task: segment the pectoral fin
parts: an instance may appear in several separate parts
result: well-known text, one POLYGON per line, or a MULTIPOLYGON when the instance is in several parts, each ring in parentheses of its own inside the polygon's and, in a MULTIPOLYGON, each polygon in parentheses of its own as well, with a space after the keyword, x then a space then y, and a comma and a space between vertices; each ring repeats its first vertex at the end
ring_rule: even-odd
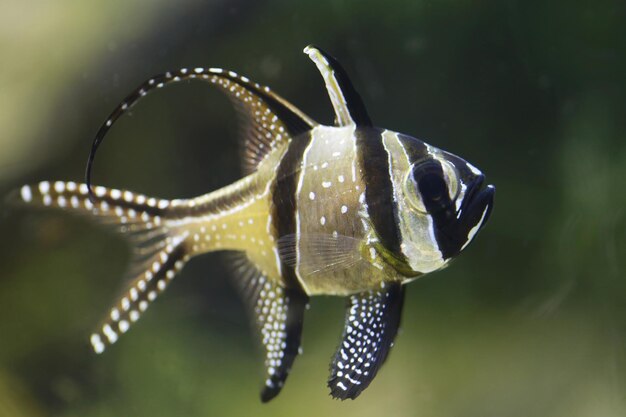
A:
POLYGON ((349 300, 349 306, 346 316, 346 321, 341 344, 331 364, 331 373, 328 383, 332 397, 340 399, 355 399, 373 380, 386 358, 393 343, 400 323, 404 294, 404 288, 398 283, 393 283, 379 289, 351 296, 349 300))
POLYGON ((352 237, 336 234, 307 233, 298 235, 294 234, 284 236, 278 239, 277 244, 279 256, 285 264, 295 269, 301 279, 313 279, 317 276, 355 267, 358 263, 364 261, 360 249, 361 240, 352 237), (298 256, 297 249, 298 245, 308 247, 307 256, 303 257, 298 256))

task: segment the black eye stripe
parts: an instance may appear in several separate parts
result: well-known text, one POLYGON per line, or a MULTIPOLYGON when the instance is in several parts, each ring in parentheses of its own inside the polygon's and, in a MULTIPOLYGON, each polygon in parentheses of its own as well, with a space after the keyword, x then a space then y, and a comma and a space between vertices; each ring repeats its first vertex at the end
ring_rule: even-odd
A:
POLYGON ((420 195, 423 203, 426 209, 429 213, 434 213, 443 210, 452 205, 449 195, 442 166, 440 162, 436 160, 429 160, 418 164, 413 167, 412 175, 417 191, 420 195))
POLYGON ((429 200, 438 201, 442 199, 447 194, 448 190, 445 181, 441 176, 434 173, 425 173, 417 182, 416 180, 417 187, 421 195, 423 200, 429 200))
POLYGON ((455 206, 448 193, 448 186, 445 181, 445 176, 441 162, 433 159, 422 162, 415 165, 412 172, 414 183, 426 210, 433 220, 435 235, 439 249, 444 259, 446 259, 458 252, 458 244, 445 233, 450 230, 450 226, 456 221, 455 206))
POLYGON ((443 176, 443 170, 440 162, 433 159, 428 160, 424 161, 417 164, 413 166, 413 172, 412 172, 414 180, 418 181, 420 177, 426 174, 430 174, 443 176))

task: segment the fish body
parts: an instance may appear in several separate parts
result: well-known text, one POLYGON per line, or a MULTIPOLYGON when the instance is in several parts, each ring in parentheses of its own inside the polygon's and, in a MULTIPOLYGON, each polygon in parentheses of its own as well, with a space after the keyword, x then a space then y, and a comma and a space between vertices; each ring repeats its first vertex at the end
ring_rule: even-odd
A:
POLYGON ((128 237, 133 248, 133 282, 89 340, 98 354, 124 334, 194 255, 221 250, 234 250, 243 254, 237 278, 264 348, 266 377, 261 397, 266 402, 278 394, 299 351, 304 313, 310 296, 323 295, 348 296, 343 338, 332 361, 328 384, 333 398, 356 398, 372 381, 392 346, 400 321, 406 282, 442 268, 469 244, 488 219, 493 204, 494 186, 484 186, 484 174, 463 159, 409 136, 373 126, 362 101, 341 66, 327 54, 312 46, 304 49, 323 76, 336 117, 335 126, 320 125, 278 95, 242 76, 219 69, 183 69, 153 77, 128 96, 112 113, 96 136, 88 164, 86 184, 47 181, 22 187, 15 195, 20 202, 64 209, 93 216, 101 222, 114 227, 128 237), (238 107, 244 123, 244 177, 229 186, 192 199, 163 200, 131 192, 91 185, 90 173, 95 154, 108 129, 125 111, 148 92, 169 83, 196 78, 220 87, 238 107))

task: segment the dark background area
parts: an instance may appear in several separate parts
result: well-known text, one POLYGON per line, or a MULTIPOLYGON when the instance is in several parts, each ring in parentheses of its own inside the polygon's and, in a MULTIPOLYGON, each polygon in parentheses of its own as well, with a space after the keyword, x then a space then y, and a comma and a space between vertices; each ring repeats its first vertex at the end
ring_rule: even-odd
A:
MULTIPOLYGON (((102 356, 93 354, 86 340, 121 288, 128 255, 123 241, 86 221, 60 213, 0 207, 0 416, 275 416, 621 416, 626 415, 626 54, 625 6, 619 1, 327 1, 124 1, 62 2, 3 3, 0 19, 0 194, 41 179, 81 181, 92 137, 114 106, 144 79, 170 69, 199 66, 228 68, 271 87, 319 122, 332 123, 333 115, 321 78, 301 49, 312 42, 328 51, 344 65, 361 94, 376 125, 409 134, 461 156, 478 166, 498 189, 492 219, 476 241, 447 269, 415 281, 408 288, 401 333, 386 365, 367 391, 355 402, 332 401, 325 386, 328 365, 342 329, 344 299, 315 297, 305 319, 304 354, 298 359, 282 394, 268 405, 260 404, 261 362, 229 270, 229 257, 211 254, 193 260, 176 281, 132 330, 102 356)), ((239 178, 236 116, 227 99, 207 84, 188 82, 161 90, 147 97, 113 128, 95 164, 94 182, 166 198, 198 196, 239 178)))

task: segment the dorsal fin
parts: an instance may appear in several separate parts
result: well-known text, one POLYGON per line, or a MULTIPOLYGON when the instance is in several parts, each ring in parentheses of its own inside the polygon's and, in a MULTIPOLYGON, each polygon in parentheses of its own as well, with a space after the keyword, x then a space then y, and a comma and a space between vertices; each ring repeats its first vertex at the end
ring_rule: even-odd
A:
POLYGON ((334 58, 315 46, 309 45, 303 50, 316 65, 323 78, 332 104, 335 112, 336 118, 335 122, 337 126, 344 126, 354 124, 358 126, 371 126, 372 123, 362 100, 360 96, 352 84, 346 72, 334 58))
POLYGON ((208 81, 220 87, 235 104, 244 120, 245 135, 244 142, 245 149, 243 166, 246 173, 253 171, 256 167, 275 146, 289 138, 305 132, 316 126, 315 122, 286 100, 269 89, 231 71, 227 71, 217 68, 197 68, 190 69, 184 68, 157 75, 147 80, 126 97, 112 112, 98 131, 94 139, 87 163, 85 178, 92 199, 91 172, 96 153, 105 136, 115 121, 150 91, 171 83, 192 79, 208 81))

